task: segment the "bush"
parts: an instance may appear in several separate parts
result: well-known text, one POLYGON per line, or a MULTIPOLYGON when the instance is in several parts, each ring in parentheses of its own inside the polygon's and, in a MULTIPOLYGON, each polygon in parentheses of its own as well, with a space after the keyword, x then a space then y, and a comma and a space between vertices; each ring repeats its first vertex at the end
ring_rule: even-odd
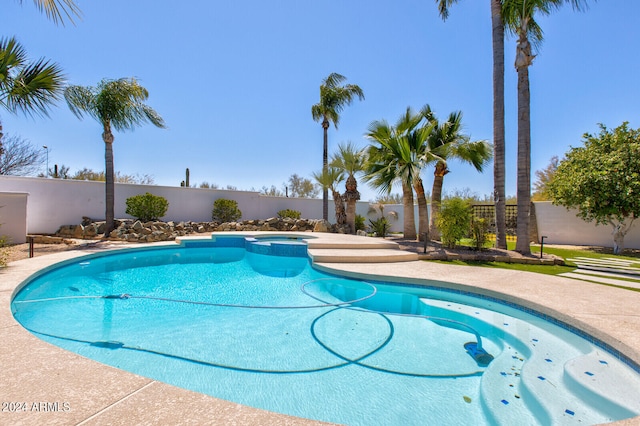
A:
POLYGON ((484 248, 485 245, 488 240, 487 234, 489 223, 487 219, 477 217, 473 217, 471 223, 471 233, 473 243, 476 250, 480 250, 484 248))
POLYGON ((361 230, 365 230, 366 226, 365 225, 365 217, 361 215, 356 215, 355 220, 355 229, 356 231, 361 230))
POLYGON ((148 192, 143 195, 137 195, 126 199, 126 214, 134 217, 144 222, 158 220, 166 214, 169 204, 167 200, 163 197, 154 195, 148 192))
POLYGON ((447 248, 455 248, 457 242, 469 233, 471 221, 471 210, 469 204, 461 198, 455 197, 443 201, 440 213, 436 220, 438 228, 440 229, 442 242, 447 248))
POLYGON ((390 227, 389 223, 385 217, 380 218, 375 220, 369 220, 372 231, 376 236, 384 238, 388 234, 390 227))
POLYGON ((281 210, 277 213, 280 218, 285 218, 300 219, 301 215, 301 212, 299 211, 288 209, 283 209, 285 210, 281 210))
POLYGON ((214 201, 212 213, 212 220, 224 223, 225 222, 232 222, 236 221, 241 218, 242 214, 238 207, 237 202, 233 200, 223 199, 218 199, 214 201))

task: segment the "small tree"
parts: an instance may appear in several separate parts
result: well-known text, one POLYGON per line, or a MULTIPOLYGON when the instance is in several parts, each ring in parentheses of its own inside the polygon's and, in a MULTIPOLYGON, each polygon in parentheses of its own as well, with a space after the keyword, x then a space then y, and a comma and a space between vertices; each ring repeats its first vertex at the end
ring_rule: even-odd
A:
POLYGON ((290 191, 289 196, 296 198, 316 198, 319 193, 319 189, 310 179, 301 177, 296 174, 289 176, 288 187, 290 191))
POLYGON ((45 161, 45 151, 41 148, 32 145, 29 141, 18 136, 10 135, 4 135, 2 142, 2 152, 0 152, 0 175, 28 176, 36 174, 45 161))
POLYGON ((346 212, 344 200, 338 189, 338 184, 345 179, 344 172, 338 168, 334 167, 328 167, 320 172, 314 172, 313 176, 316 181, 322 188, 326 188, 332 192, 335 209, 335 219, 337 224, 341 225, 346 223, 346 212))
POLYGON ((550 200, 550 198, 547 187, 559 165, 559 159, 557 156, 553 156, 550 160, 550 162, 544 169, 535 171, 536 180, 534 183, 534 191, 532 195, 532 201, 546 201, 550 200))
POLYGON ((624 250, 624 237, 640 214, 640 129, 633 130, 628 127, 628 121, 611 131, 600 123, 600 132, 597 136, 586 133, 583 137, 584 146, 571 148, 559 165, 551 181, 548 185, 548 190, 554 204, 578 209, 578 216, 588 222, 595 221, 597 225, 608 224, 613 228, 614 253, 619 254, 624 250))
POLYGON ((442 242, 446 247, 455 248, 457 242, 469 234, 471 219, 471 211, 468 203, 462 199, 457 197, 443 200, 441 211, 437 219, 437 226, 441 233, 441 238, 442 242))
POLYGON ((487 219, 478 217, 472 217, 471 224, 471 231, 473 243, 476 250, 482 250, 488 239, 487 235, 489 223, 487 219))
POLYGON ((222 199, 218 199, 214 201, 212 213, 212 218, 214 221, 225 222, 233 222, 238 220, 242 216, 242 212, 238 208, 238 203, 234 200, 222 199))
POLYGON ((138 195, 127 198, 126 203, 126 214, 135 217, 140 220, 145 222, 155 220, 157 220, 165 215, 168 209, 169 203, 164 197, 154 195, 148 192, 143 195, 138 195))

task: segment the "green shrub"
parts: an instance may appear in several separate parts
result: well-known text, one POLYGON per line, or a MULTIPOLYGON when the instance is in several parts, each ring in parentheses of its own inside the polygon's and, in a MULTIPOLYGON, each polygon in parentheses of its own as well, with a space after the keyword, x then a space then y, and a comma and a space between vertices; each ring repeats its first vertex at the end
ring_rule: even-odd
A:
POLYGON ((389 223, 385 217, 380 218, 375 220, 369 220, 372 231, 376 236, 384 238, 388 234, 390 227, 389 223))
POLYGON ((355 227, 356 231, 361 230, 365 230, 366 226, 365 225, 365 217, 361 215, 356 215, 355 220, 355 227))
POLYGON ((288 209, 283 209, 285 210, 281 210, 277 213, 280 218, 285 218, 300 219, 301 215, 300 211, 288 209))
POLYGON ((238 208, 238 203, 234 200, 222 199, 218 199, 214 201, 212 213, 212 220, 220 222, 233 222, 238 220, 242 215, 241 211, 238 208))
POLYGON ((489 225, 489 221, 485 218, 473 217, 471 221, 471 233, 472 239, 474 246, 477 250, 483 249, 488 239, 487 233, 489 225))
POLYGON ((126 214, 127 214, 145 222, 159 219, 165 215, 168 209, 169 203, 164 197, 154 195, 148 192, 143 195, 137 195, 126 199, 126 214))
POLYGON ((440 213, 436 220, 436 223, 441 233, 442 244, 450 248, 455 248, 457 242, 469 233, 471 222, 471 210, 469 204, 461 198, 455 197, 443 201, 440 213))

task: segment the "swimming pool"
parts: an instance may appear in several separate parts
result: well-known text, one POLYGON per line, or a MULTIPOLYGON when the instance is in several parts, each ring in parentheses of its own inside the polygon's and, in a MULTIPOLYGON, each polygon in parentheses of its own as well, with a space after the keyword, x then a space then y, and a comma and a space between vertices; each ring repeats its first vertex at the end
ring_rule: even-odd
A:
POLYGON ((554 422, 587 424, 634 416, 636 408, 608 402, 586 391, 580 377, 591 372, 594 382, 613 372, 635 387, 635 374, 601 349, 556 326, 491 300, 471 299, 467 296, 378 282, 358 282, 314 271, 305 256, 283 256, 251 252, 242 238, 218 239, 215 244, 206 240, 181 248, 167 248, 89 258, 50 271, 28 284, 13 301, 14 315, 25 327, 47 341, 108 364, 166 382, 244 404, 305 417, 350 424, 435 422, 439 424, 482 423, 541 423, 554 422), (485 350, 496 358, 483 367, 464 346, 478 341, 472 329, 479 333, 485 350), (560 393, 548 393, 559 385, 560 393))

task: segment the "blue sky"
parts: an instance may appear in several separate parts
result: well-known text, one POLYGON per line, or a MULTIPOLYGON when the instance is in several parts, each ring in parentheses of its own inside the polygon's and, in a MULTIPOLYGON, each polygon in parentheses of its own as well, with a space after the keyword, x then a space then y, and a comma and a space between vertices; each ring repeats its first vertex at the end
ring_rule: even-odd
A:
MULTIPOLYGON (((181 3, 153 0, 78 1, 84 17, 76 25, 56 26, 39 13, 29 0, 4 2, 0 20, 1 36, 16 36, 33 58, 46 57, 63 67, 69 84, 94 85, 104 78, 137 77, 150 93, 148 104, 161 114, 169 127, 163 131, 148 124, 132 132, 117 133, 114 145, 115 169, 125 174, 151 175, 158 185, 179 185, 188 166, 192 184, 206 182, 246 189, 275 186, 280 189, 293 173, 308 178, 322 166, 322 128, 311 119, 310 107, 319 100, 319 84, 329 73, 338 72, 363 89, 366 98, 344 109, 338 129, 329 129, 329 153, 343 141, 366 147, 365 132, 371 121, 385 119, 393 124, 408 106, 417 109, 429 103, 441 120, 453 111, 462 110, 465 131, 474 139, 492 139, 492 78, 489 0, 464 0, 455 5, 447 22, 440 20, 434 0, 327 0, 320 2, 297 0, 215 2, 202 0, 181 3)), ((530 71, 531 87, 532 171, 544 168, 554 154, 561 157, 570 147, 580 145, 583 132, 597 133, 599 122, 612 128, 628 120, 633 128, 640 127, 640 25, 640 0, 600 0, 580 14, 567 7, 540 21, 546 38, 530 71)), ((89 117, 78 121, 62 100, 47 118, 31 118, 0 112, 5 133, 19 135, 39 146, 49 146, 49 164, 65 164, 73 172, 84 167, 104 170, 104 150, 100 125, 89 117)), ((507 195, 516 194, 516 74, 512 65, 516 39, 508 37, 506 47, 507 195)), ((480 197, 493 191, 492 165, 481 175, 471 167, 453 162, 445 179, 445 192, 468 189, 480 197)), ((377 193, 362 182, 359 187, 364 200, 374 199, 377 193)), ((431 188, 432 171, 424 173, 425 184, 431 188)))

